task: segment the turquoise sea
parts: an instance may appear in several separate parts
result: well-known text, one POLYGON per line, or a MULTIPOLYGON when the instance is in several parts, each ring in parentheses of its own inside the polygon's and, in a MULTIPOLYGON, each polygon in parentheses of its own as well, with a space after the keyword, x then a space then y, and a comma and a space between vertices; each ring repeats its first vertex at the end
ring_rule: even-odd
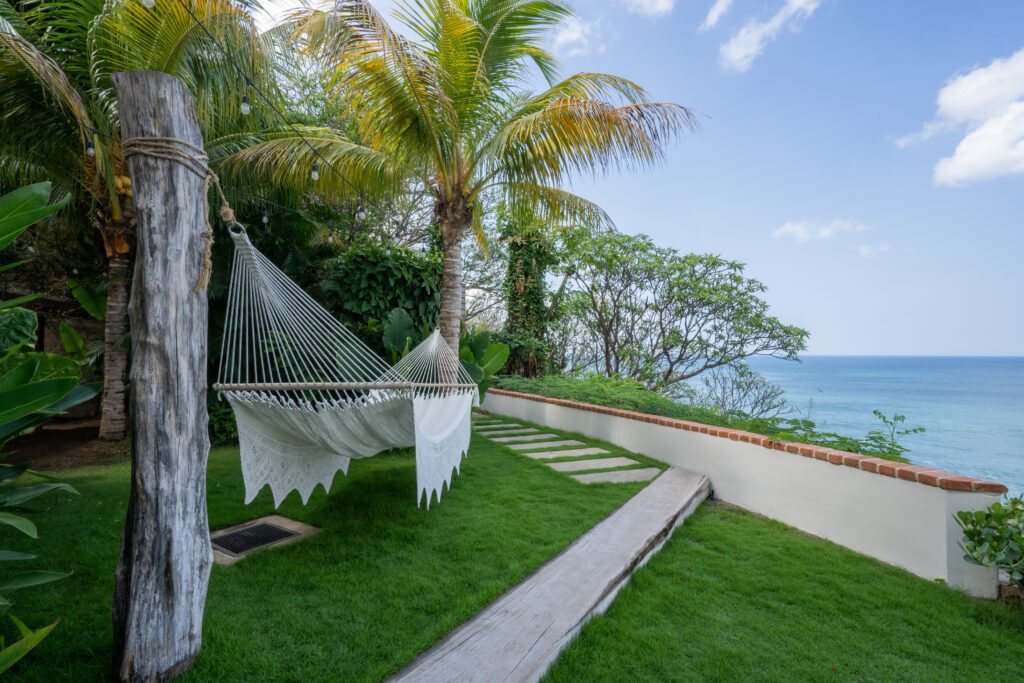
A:
POLYGON ((896 412, 907 415, 907 426, 924 426, 927 432, 909 436, 903 441, 911 450, 908 456, 915 464, 930 466, 960 474, 1002 482, 1010 488, 1011 494, 1024 493, 1024 358, 983 357, 806 356, 798 363, 769 358, 754 358, 749 365, 785 390, 788 400, 805 414, 810 406, 810 417, 821 429, 858 437, 881 425, 871 412, 877 408, 888 414, 896 412))

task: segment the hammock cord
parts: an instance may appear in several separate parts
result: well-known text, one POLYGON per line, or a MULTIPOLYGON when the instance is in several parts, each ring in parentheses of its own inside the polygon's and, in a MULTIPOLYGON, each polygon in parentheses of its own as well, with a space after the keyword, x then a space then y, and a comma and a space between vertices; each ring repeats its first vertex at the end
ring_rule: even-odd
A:
MULTIPOLYGON (((132 156, 145 156, 174 162, 179 164, 201 178, 205 183, 204 194, 208 193, 210 186, 215 187, 220 202, 219 215, 230 226, 236 223, 235 215, 222 189, 218 176, 209 169, 207 156, 205 150, 184 140, 172 137, 149 136, 126 139, 120 145, 125 158, 132 156)), ((204 246, 202 266, 198 280, 192 291, 199 293, 205 291, 208 285, 212 270, 213 227, 207 213, 206 220, 206 229, 199 234, 204 240, 204 246)))

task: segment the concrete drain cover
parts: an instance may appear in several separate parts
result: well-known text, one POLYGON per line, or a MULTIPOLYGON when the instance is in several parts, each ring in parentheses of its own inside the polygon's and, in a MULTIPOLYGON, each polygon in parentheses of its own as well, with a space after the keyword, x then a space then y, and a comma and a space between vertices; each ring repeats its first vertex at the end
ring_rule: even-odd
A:
POLYGON ((248 553, 260 549, 282 545, 299 540, 316 532, 317 528, 277 515, 272 515, 213 533, 211 537, 215 562, 224 565, 231 564, 245 557, 248 553))

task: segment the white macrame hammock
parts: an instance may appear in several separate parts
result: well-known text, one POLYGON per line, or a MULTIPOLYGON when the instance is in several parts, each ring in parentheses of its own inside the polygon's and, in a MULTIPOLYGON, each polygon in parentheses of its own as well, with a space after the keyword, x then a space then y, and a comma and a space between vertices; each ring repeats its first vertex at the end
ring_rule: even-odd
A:
POLYGON ((253 247, 241 225, 231 230, 235 246, 220 369, 214 389, 231 403, 237 422, 247 505, 266 484, 270 486, 276 507, 295 489, 305 504, 318 483, 328 492, 337 471, 347 473, 350 460, 370 457, 391 448, 415 446, 417 503, 436 495, 438 501, 469 447, 471 408, 479 403, 477 386, 437 330, 392 368, 253 247))

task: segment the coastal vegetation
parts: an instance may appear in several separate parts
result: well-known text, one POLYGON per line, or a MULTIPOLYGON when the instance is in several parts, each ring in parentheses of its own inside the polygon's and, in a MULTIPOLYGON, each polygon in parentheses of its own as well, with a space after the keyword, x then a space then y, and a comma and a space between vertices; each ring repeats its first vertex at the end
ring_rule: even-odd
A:
POLYGON ((510 390, 589 403, 757 433, 779 441, 795 441, 907 463, 906 454, 909 450, 904 441, 905 436, 921 432, 924 428, 902 429, 898 427, 904 420, 903 416, 887 417, 878 410, 874 414, 883 422, 884 429, 874 430, 860 438, 819 430, 814 420, 798 417, 754 417, 739 411, 720 412, 714 406, 686 403, 650 390, 634 380, 592 374, 584 377, 550 376, 537 378, 501 377, 496 386, 510 390))

